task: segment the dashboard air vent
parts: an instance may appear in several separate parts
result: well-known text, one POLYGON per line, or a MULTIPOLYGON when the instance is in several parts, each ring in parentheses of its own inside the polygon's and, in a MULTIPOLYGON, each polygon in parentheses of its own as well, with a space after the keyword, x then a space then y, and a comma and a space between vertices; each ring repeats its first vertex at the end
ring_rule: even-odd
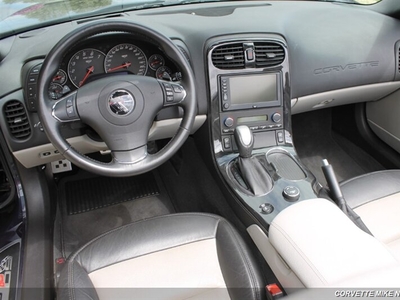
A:
POLYGON ((245 63, 244 52, 242 43, 236 43, 234 44, 229 44, 220 46, 214 49, 212 53, 212 61, 215 67, 221 69, 240 69, 245 68, 245 63))
POLYGON ((254 46, 256 61, 256 67, 258 68, 275 66, 280 64, 284 61, 285 57, 285 53, 284 49, 280 44, 272 42, 254 42, 254 46))
POLYGON ((15 100, 11 100, 6 103, 3 108, 6 121, 11 135, 15 138, 20 140, 25 139, 31 134, 31 129, 27 115, 25 109, 23 105, 20 101, 15 100))

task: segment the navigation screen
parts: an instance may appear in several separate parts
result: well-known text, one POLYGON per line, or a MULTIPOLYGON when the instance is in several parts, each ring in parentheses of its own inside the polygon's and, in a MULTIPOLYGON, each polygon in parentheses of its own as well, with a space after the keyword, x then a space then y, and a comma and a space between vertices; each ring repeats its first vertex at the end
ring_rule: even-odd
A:
POLYGON ((247 104, 263 102, 276 101, 278 100, 277 89, 277 74, 259 74, 261 75, 241 76, 235 76, 229 78, 230 97, 231 104, 247 104))

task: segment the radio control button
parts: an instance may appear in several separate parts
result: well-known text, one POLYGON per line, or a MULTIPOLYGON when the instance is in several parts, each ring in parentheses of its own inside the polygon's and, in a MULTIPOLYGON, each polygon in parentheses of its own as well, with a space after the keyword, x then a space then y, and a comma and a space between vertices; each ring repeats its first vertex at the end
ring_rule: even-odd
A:
POLYGON ((229 104, 228 103, 224 103, 223 107, 224 109, 228 109, 229 108, 229 104))
POLYGON ((225 126, 229 128, 233 126, 234 125, 234 121, 233 118, 229 117, 225 119, 224 124, 225 126))
POLYGON ((281 121, 282 118, 281 114, 276 112, 276 113, 273 114, 271 118, 273 122, 277 123, 281 121))

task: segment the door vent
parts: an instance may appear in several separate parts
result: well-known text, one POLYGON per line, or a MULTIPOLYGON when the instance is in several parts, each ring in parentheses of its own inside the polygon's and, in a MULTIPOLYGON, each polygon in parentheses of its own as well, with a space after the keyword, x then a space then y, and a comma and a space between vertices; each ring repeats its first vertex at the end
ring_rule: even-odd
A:
POLYGON ((283 46, 277 43, 271 42, 254 42, 254 46, 256 61, 256 68, 270 67, 275 66, 280 64, 284 61, 285 57, 285 52, 283 46))
POLYGON ((20 101, 15 100, 11 100, 5 104, 3 109, 5 117, 11 136, 19 140, 25 139, 29 137, 31 133, 31 129, 27 115, 25 109, 23 105, 20 101))
POLYGON ((241 43, 236 43, 234 44, 229 44, 220 46, 214 49, 212 53, 212 61, 215 67, 221 69, 241 69, 245 68, 245 62, 243 44, 241 43))

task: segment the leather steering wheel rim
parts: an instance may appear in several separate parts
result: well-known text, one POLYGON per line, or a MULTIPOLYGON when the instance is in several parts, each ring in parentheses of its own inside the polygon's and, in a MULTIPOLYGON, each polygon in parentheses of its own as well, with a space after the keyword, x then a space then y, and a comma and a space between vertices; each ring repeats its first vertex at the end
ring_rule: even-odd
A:
MULTIPOLYGON (((54 46, 45 59, 40 72, 38 84, 38 93, 39 97, 38 112, 44 129, 50 141, 63 156, 82 169, 101 175, 119 177, 136 175, 147 172, 157 167, 169 159, 183 144, 189 135, 195 119, 197 110, 194 74, 186 58, 176 45, 169 38, 154 30, 139 24, 122 21, 104 21, 85 24, 65 36, 54 46), (176 65, 183 75, 179 84, 185 92, 184 100, 174 104, 183 107, 184 113, 179 129, 166 146, 155 154, 148 154, 144 145, 140 151, 143 155, 140 159, 121 161, 120 157, 126 154, 129 159, 131 152, 137 150, 126 149, 126 151, 111 151, 115 154, 110 164, 94 160, 74 149, 61 134, 61 129, 65 124, 54 115, 55 101, 50 99, 47 90, 53 75, 57 72, 60 63, 66 51, 81 41, 94 35, 112 32, 124 32, 144 37, 157 44, 176 65)), ((144 76, 124 75, 117 75, 117 83, 110 83, 114 89, 121 82, 125 82, 124 78, 132 78, 127 85, 140 88, 141 81, 150 83, 157 91, 156 95, 161 96, 160 92, 163 88, 163 83, 158 82, 161 87, 159 92, 154 80, 152 81, 144 76)), ((92 82, 84 86, 86 91, 90 91, 92 82)), ((79 107, 84 107, 81 100, 76 106, 80 115, 79 107)), ((102 131, 102 127, 107 126, 107 120, 98 126, 102 131)), ((127 129, 117 124, 115 128, 122 131, 127 129)), ((163 106, 158 105, 157 109, 164 107, 167 100, 163 99, 163 106)), ((81 88, 77 92, 77 102, 80 98, 79 94, 81 88)), ((150 127, 147 126, 146 138, 150 127)), ((152 125, 153 119, 148 120, 152 125)), ((143 100, 144 106, 148 103, 143 100)), ((107 146, 111 146, 106 142, 107 146)))

